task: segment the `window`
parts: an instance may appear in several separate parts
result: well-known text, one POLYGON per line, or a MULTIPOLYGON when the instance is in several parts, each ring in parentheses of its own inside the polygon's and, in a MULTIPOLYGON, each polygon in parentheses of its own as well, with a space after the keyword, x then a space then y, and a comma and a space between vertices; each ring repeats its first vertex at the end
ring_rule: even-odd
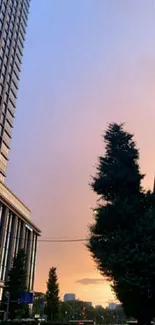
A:
POLYGON ((1 150, 3 154, 7 157, 8 157, 9 151, 9 150, 5 144, 4 143, 3 141, 2 143, 1 150))
POLYGON ((4 58, 4 64, 7 65, 8 57, 6 55, 4 58))
POLYGON ((19 218, 18 220, 17 235, 15 247, 15 256, 18 252, 19 246, 20 237, 21 225, 21 221, 19 218))
POLYGON ((0 182, 4 183, 5 179, 5 178, 0 172, 0 182))
POLYGON ((2 33, 2 28, 3 24, 1 18, 0 20, 0 30, 2 33))
POLYGON ((11 137, 12 132, 12 128, 8 122, 7 121, 6 119, 4 128, 8 135, 11 137))
POLYGON ((13 119, 14 119, 9 110, 7 112, 6 118, 8 122, 12 127, 13 125, 13 119))
POLYGON ((6 168, 7 164, 7 161, 5 157, 1 154, 0 155, 0 161, 6 168))
POLYGON ((2 114, 1 117, 0 122, 3 126, 5 120, 5 116, 2 114))
POLYGON ((0 97, 2 95, 3 87, 0 83, 0 97))
POLYGON ((3 128, 1 124, 0 127, 0 137, 2 134, 3 128))
POLYGON ((5 74, 6 74, 7 68, 8 67, 3 64, 2 69, 2 73, 5 74))
POLYGON ((11 140, 9 135, 4 131, 3 136, 3 140, 8 148, 9 146, 10 148, 10 142, 11 140))
POLYGON ((32 290, 33 290, 34 275, 35 267, 36 251, 37 240, 37 236, 34 232, 33 237, 32 251, 31 262, 30 276, 29 283, 29 289, 32 290))
POLYGON ((5 231, 3 243, 2 254, 1 259, 0 274, 0 279, 2 279, 2 277, 4 270, 4 261, 6 250, 6 246, 7 234, 8 228, 9 216, 9 212, 6 217, 6 222, 5 231))
MULTIPOLYGON (((5 115, 7 110, 7 104, 5 103, 3 103, 2 113, 5 115)), ((3 120, 3 122, 4 122, 4 121, 3 120)))
POLYGON ((2 280, 5 281, 6 274, 6 270, 7 264, 8 255, 10 240, 11 229, 12 223, 12 216, 11 212, 9 212, 8 223, 8 225, 6 231, 6 239, 5 250, 5 254, 3 264, 2 276, 2 280))
POLYGON ((11 86, 11 90, 13 94, 15 97, 16 99, 17 95, 17 89, 16 85, 12 80, 11 86))

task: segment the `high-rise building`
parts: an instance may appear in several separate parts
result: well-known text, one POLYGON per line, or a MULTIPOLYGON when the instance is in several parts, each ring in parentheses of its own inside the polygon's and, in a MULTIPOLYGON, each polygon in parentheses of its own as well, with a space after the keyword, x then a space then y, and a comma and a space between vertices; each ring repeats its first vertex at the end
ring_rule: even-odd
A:
POLYGON ((23 54, 23 49, 25 37, 29 7, 30 0, 0 0, 0 179, 3 183, 5 178, 11 139, 12 134, 13 120, 14 120, 16 103, 20 71, 21 67, 21 63, 23 54))
POLYGON ((32 223, 31 219, 30 210, 12 193, 4 183, 5 179, 12 133, 13 124, 15 113, 16 103, 21 65, 26 31, 30 0, 0 0, 0 300, 4 284, 14 256, 15 256, 20 248, 24 248, 28 257, 27 280, 28 289, 33 290, 35 264, 36 255, 37 239, 41 231, 32 223))

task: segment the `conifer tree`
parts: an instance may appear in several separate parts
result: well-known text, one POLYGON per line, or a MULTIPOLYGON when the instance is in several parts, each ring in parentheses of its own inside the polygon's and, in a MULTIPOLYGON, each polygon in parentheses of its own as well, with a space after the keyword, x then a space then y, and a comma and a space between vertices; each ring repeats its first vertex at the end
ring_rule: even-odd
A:
POLYGON ((123 124, 110 124, 104 136, 105 150, 105 155, 99 158, 99 162, 97 168, 97 173, 92 182, 92 188, 99 197, 95 215, 95 221, 91 226, 88 247, 100 271, 112 284, 113 289, 117 297, 123 305, 126 315, 134 317, 138 320, 139 324, 149 324, 155 315, 155 311, 154 307, 155 303, 155 195, 143 189, 141 183, 144 177, 140 170, 139 163, 139 152, 133 139, 133 135, 125 131, 123 124))
POLYGON ((59 308, 60 304, 59 297, 59 285, 56 270, 55 266, 49 269, 49 275, 47 284, 46 301, 46 309, 47 316, 49 321, 54 321, 58 320, 59 314, 59 308))

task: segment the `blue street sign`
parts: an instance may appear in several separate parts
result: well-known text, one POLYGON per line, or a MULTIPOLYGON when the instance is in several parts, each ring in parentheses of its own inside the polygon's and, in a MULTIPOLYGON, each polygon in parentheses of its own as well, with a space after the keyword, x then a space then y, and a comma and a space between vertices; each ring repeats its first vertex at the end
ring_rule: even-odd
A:
POLYGON ((20 296, 19 303, 22 304, 32 304, 33 302, 33 293, 29 292, 23 292, 20 296))

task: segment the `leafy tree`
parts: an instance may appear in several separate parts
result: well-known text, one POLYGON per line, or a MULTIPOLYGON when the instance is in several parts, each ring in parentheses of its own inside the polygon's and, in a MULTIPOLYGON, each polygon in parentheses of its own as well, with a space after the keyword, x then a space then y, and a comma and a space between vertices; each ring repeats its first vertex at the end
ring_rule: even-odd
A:
POLYGON ((34 292, 33 308, 32 311, 33 315, 38 314, 41 316, 44 314, 44 304, 46 300, 46 295, 44 293, 40 292, 34 292))
POLYGON ((60 321, 64 323, 65 323, 72 319, 72 316, 74 312, 72 305, 71 306, 69 302, 60 302, 60 321))
POLYGON ((25 252, 22 248, 14 258, 12 267, 8 273, 8 277, 5 283, 5 287, 4 298, 2 299, 6 300, 5 295, 6 291, 9 294, 10 300, 9 308, 10 318, 13 319, 17 317, 23 317, 26 311, 27 313, 26 306, 20 305, 19 302, 20 295, 27 290, 27 261, 25 252))
POLYGON ((49 276, 47 284, 46 301, 46 309, 47 317, 49 321, 54 321, 58 320, 59 314, 59 308, 60 304, 59 299, 59 285, 57 276, 56 269, 55 267, 52 267, 49 272, 49 276))
POLYGON ((102 307, 98 308, 93 308, 95 307, 91 306, 86 302, 78 300, 73 301, 61 302, 60 308, 61 316, 60 320, 64 323, 67 322, 72 319, 75 320, 84 320, 82 319, 92 320, 96 321, 97 324, 124 324, 127 322, 126 321, 122 308, 117 308, 114 310, 109 310, 107 307, 106 309, 102 307), (85 309, 85 315, 83 315, 83 306, 85 309))
POLYGON ((144 191, 141 185, 144 176, 140 171, 138 160, 139 160, 139 152, 133 139, 133 135, 125 131, 122 124, 110 124, 104 136, 105 148, 105 155, 99 158, 99 163, 97 167, 97 173, 93 180, 91 185, 93 190, 99 195, 100 199, 95 210, 95 220, 94 224, 90 226, 90 235, 88 247, 100 271, 112 284, 116 296, 121 302, 127 316, 131 316, 136 318, 140 324, 150 324, 151 320, 155 315, 154 305, 155 303, 155 197, 154 193, 144 191))

